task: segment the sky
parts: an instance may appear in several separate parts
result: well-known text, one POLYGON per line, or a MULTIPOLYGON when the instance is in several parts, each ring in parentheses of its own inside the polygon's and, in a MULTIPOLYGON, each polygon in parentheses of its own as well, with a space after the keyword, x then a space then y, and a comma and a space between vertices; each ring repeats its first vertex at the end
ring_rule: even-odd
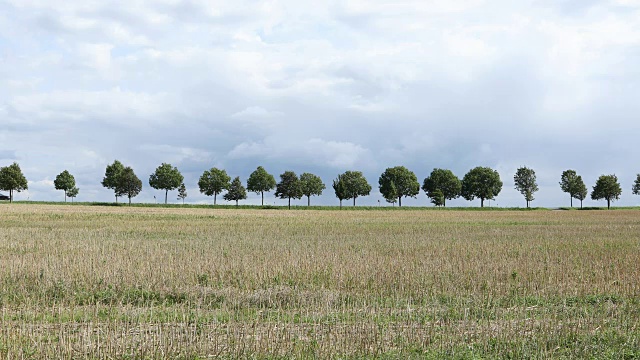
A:
MULTIPOLYGON (((213 167, 224 168, 232 178, 239 175, 243 182, 258 165, 276 176, 287 170, 316 173, 328 184, 323 196, 311 199, 314 204, 337 205, 331 181, 346 170, 362 170, 373 188, 370 196, 357 199, 360 205, 387 205, 378 192, 378 178, 385 168, 402 165, 415 172, 420 182, 435 168, 451 169, 460 178, 474 166, 489 166, 498 171, 505 186, 491 206, 526 206, 523 196, 513 187, 513 175, 521 165, 535 170, 540 189, 532 206, 568 206, 569 198, 558 186, 562 170, 575 169, 590 189, 601 174, 617 174, 623 189, 619 205, 640 205, 640 196, 632 195, 631 186, 640 170, 638 138, 640 134, 640 0, 592 0, 310 1, 127 0, 117 1, 0 0, 0 167, 18 161, 29 182, 29 190, 16 195, 17 200, 63 201, 63 193, 52 186, 56 175, 66 169, 74 175, 80 191, 77 201, 112 201, 113 192, 100 186, 107 165, 117 159, 134 169, 144 188, 134 202, 154 202, 163 198, 165 192, 148 187, 148 177, 162 162, 173 164, 184 174, 189 203, 212 203, 212 198, 200 194, 197 183, 202 172, 213 167)), ((402 200, 405 206, 429 206, 423 191, 416 199, 402 200)), ((479 201, 449 200, 448 206, 479 206, 479 201)), ((259 204, 259 195, 250 193, 244 204, 259 204)), ((266 202, 283 205, 287 203, 268 193, 266 202)), ((585 206, 605 205, 606 201, 585 200, 585 206)), ((178 202, 175 190, 169 194, 171 202, 178 202)), ((292 203, 306 205, 306 198, 292 203)))

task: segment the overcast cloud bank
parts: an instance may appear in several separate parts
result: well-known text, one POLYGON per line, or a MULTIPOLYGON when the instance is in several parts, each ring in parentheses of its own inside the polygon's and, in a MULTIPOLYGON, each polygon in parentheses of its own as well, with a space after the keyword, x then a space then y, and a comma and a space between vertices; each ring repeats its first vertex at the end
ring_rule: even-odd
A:
MULTIPOLYGON (((631 194, 631 185, 639 169, 640 107, 640 0, 584 1, 533 1, 529 2, 465 0, 432 3, 423 1, 330 1, 321 3, 301 1, 242 2, 197 0, 113 1, 0 0, 0 166, 19 161, 29 182, 30 191, 16 195, 17 200, 63 200, 52 184, 56 175, 67 168, 75 176, 80 192, 77 201, 111 201, 112 192, 99 186, 107 164, 117 159, 134 169, 145 185, 136 202, 151 202, 162 193, 148 187, 148 177, 161 162, 168 162, 182 170, 189 195, 187 202, 212 201, 198 192, 197 181, 202 172, 216 165, 244 181, 259 164, 276 176, 286 170, 317 173, 329 187, 315 204, 338 204, 329 185, 344 170, 362 170, 375 190, 358 204, 378 204, 377 179, 385 168, 402 164, 415 172, 421 182, 434 167, 449 168, 460 178, 475 165, 497 168, 505 185, 496 203, 502 206, 524 206, 524 199, 513 187, 513 175, 520 165, 535 169, 540 187, 532 206, 565 206, 569 199, 558 186, 562 170, 576 169, 590 189, 599 175, 616 173, 623 184, 622 199, 615 205, 639 205, 640 197, 631 194)), ((423 193, 416 199, 403 200, 403 205, 428 205, 423 193)), ((447 203, 452 206, 471 204, 461 199, 447 203)), ((245 203, 259 203, 259 196, 252 194, 245 203)), ((603 205, 587 200, 584 205, 603 205)), ((270 195, 271 202, 284 203, 270 195)))

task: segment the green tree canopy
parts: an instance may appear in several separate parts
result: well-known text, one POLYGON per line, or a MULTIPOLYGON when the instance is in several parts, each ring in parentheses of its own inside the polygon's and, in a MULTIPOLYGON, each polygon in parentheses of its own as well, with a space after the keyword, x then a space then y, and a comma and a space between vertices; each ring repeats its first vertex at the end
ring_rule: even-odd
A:
POLYGON ((577 176, 575 184, 575 187, 574 192, 575 190, 574 197, 579 200, 580 200, 580 208, 582 209, 583 202, 586 198, 588 193, 588 190, 586 186, 583 181, 581 176, 577 176))
POLYGON ((462 184, 459 178, 453 174, 452 170, 434 168, 429 177, 425 178, 422 187, 426 194, 432 201, 435 205, 434 199, 438 198, 437 202, 442 204, 436 206, 446 206, 446 200, 451 200, 459 197, 461 192, 462 184))
POLYGON ((382 173, 379 179, 379 189, 382 195, 387 199, 393 194, 392 184, 395 189, 395 194, 398 199, 399 206, 402 206, 402 197, 416 197, 418 194, 420 189, 420 185, 414 172, 409 170, 403 166, 395 166, 397 167, 388 168, 382 173))
POLYGON ((229 201, 236 201, 236 206, 238 206, 238 201, 246 199, 247 195, 246 190, 242 184, 239 177, 235 177, 231 183, 226 194, 223 196, 224 200, 229 201))
POLYGON ((56 190, 63 190, 65 195, 65 201, 66 203, 66 198, 69 191, 74 188, 76 184, 74 176, 70 174, 66 169, 64 171, 57 175, 54 181, 54 186, 56 190))
POLYGON ((339 200, 340 202, 340 208, 342 208, 342 201, 347 198, 347 192, 346 194, 345 184, 342 178, 342 174, 337 176, 339 177, 335 179, 334 178, 332 186, 334 190, 336 196, 339 200))
POLYGON ((397 202, 399 197, 397 187, 396 187, 394 182, 392 180, 388 185, 384 193, 382 194, 386 201, 386 202, 394 204, 397 202))
POLYGON ((519 168, 514 176, 514 181, 515 187, 525 198, 527 208, 531 207, 529 206, 530 202, 534 200, 533 194, 539 190, 536 180, 536 175, 534 170, 526 167, 519 168))
MULTIPOLYGON (((583 182, 581 185, 578 180, 579 176, 577 174, 575 170, 564 170, 561 176, 560 186, 562 190, 570 195, 570 205, 572 208, 572 200, 577 197, 578 193, 585 187, 583 182)), ((581 177, 579 181, 582 181, 581 177)))
POLYGON ((118 178, 119 174, 124 170, 124 166, 119 160, 114 160, 113 164, 108 164, 105 171, 105 175, 101 183, 103 187, 110 189, 114 191, 116 203, 118 202, 119 192, 117 188, 119 183, 118 178))
POLYGON ((168 195, 168 191, 177 189, 182 183, 184 179, 183 176, 177 168, 170 165, 171 164, 163 163, 158 167, 157 167, 154 173, 150 175, 149 180, 149 185, 153 188, 159 190, 165 190, 165 204, 167 204, 168 195))
POLYGON ((198 182, 200 192, 208 196, 214 196, 214 205, 216 205, 217 195, 223 191, 229 188, 231 179, 227 174, 225 170, 218 169, 214 167, 214 168, 204 171, 198 182))
POLYGON ((73 203, 73 199, 78 195, 79 191, 79 189, 78 188, 74 186, 74 187, 66 191, 66 197, 70 197, 72 200, 73 203))
POLYGON ((275 196, 284 199, 288 199, 288 206, 290 210, 291 198, 299 199, 303 196, 302 189, 302 185, 297 175, 292 171, 285 171, 280 177, 281 181, 276 185, 276 189, 275 196))
POLYGON ((303 173, 300 177, 300 179, 302 194, 308 198, 308 206, 310 206, 310 196, 320 196, 326 187, 319 176, 309 173, 303 173))
POLYGON ((476 198, 480 198, 482 208, 484 205, 484 200, 495 198, 501 191, 503 184, 497 171, 487 167, 477 167, 470 170, 464 177, 462 181, 462 187, 461 194, 466 200, 471 201, 476 198))
POLYGON ((184 183, 182 183, 178 189, 178 200, 182 200, 184 205, 184 200, 187 196, 187 192, 186 187, 184 183))
POLYGON ((597 200, 606 199, 608 209, 610 209, 610 203, 613 201, 618 200, 620 196, 622 191, 616 175, 601 175, 598 179, 595 185, 591 194, 591 200, 597 200))
POLYGON ((632 193, 636 195, 640 195, 640 174, 637 174, 637 176, 632 187, 632 193))
POLYGON ((258 166, 256 170, 251 173, 247 181, 247 190, 248 190, 257 194, 261 194, 262 200, 262 206, 264 206, 264 192, 270 191, 276 187, 276 181, 273 175, 269 174, 262 166, 258 166))
POLYGON ((356 206, 356 199, 361 196, 366 196, 370 194, 372 187, 367 181, 362 172, 358 171, 347 171, 341 175, 341 181, 343 182, 344 192, 345 199, 353 199, 353 205, 356 206))
POLYGON ((437 189, 432 192, 431 203, 435 205, 436 206, 443 206, 444 208, 445 203, 445 199, 444 194, 440 189, 437 189))
POLYGON ((117 191, 117 196, 127 196, 130 206, 131 202, 131 199, 136 196, 141 192, 142 188, 142 182, 136 175, 131 167, 126 167, 117 175, 118 183, 116 187, 117 191))
POLYGON ((28 182, 26 178, 23 174, 18 163, 14 162, 13 164, 5 167, 0 168, 0 190, 9 191, 10 202, 14 201, 13 200, 13 192, 15 191, 20 192, 28 189, 28 182))

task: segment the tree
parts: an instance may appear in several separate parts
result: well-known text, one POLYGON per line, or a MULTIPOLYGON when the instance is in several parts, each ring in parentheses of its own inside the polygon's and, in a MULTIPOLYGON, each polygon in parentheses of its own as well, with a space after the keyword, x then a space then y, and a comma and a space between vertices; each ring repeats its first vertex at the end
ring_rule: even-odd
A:
POLYGON ((450 170, 434 168, 429 177, 425 178, 422 187, 426 194, 432 201, 435 205, 434 199, 442 197, 436 201, 439 203, 441 199, 442 204, 438 206, 446 206, 446 200, 452 200, 460 196, 462 185, 460 179, 450 170))
POLYGON ((477 167, 471 170, 463 177, 461 193, 466 200, 471 201, 478 197, 481 201, 481 207, 484 207, 484 200, 488 199, 492 199, 499 194, 502 188, 503 184, 497 171, 487 167, 477 167))
POLYGON ((574 195, 576 199, 580 200, 580 208, 582 209, 583 200, 587 198, 588 190, 586 186, 583 181, 581 176, 577 176, 575 184, 575 193, 574 195))
POLYGON ((184 205, 184 200, 187 196, 187 191, 184 183, 182 183, 178 189, 178 200, 182 200, 184 205))
POLYGON ((227 193, 223 196, 224 200, 229 201, 236 201, 236 206, 238 206, 238 201, 243 200, 247 198, 246 190, 242 184, 239 177, 234 178, 229 187, 227 193))
POLYGON ((597 181, 595 185, 591 194, 591 199, 594 200, 606 199, 608 209, 610 209, 610 203, 613 201, 618 200, 620 196, 622 191, 616 175, 601 175, 597 181))
POLYGON ((28 189, 28 182, 22 172, 18 163, 14 162, 13 164, 5 167, 0 168, 0 190, 9 191, 10 203, 13 201, 13 192, 15 191, 20 192, 28 189))
POLYGON ((78 195, 79 191, 79 189, 78 188, 74 186, 73 188, 66 191, 66 197, 70 197, 72 200, 73 203, 73 199, 78 195))
POLYGON ((262 200, 262 206, 264 206, 264 191, 270 191, 276 187, 276 181, 273 175, 269 174, 262 166, 258 166, 256 170, 251 173, 247 181, 247 190, 248 190, 257 194, 261 194, 262 200))
POLYGON ((214 167, 214 168, 204 171, 198 182, 199 188, 201 193, 203 193, 207 196, 214 195, 214 206, 216 203, 217 195, 223 191, 229 188, 230 183, 231 179, 227 174, 225 170, 218 169, 214 167))
POLYGON ((414 173, 403 166, 397 166, 392 168, 387 168, 381 175, 379 179, 379 189, 382 195, 387 199, 393 193, 392 184, 395 189, 395 194, 397 197, 400 208, 402 205, 401 201, 402 197, 415 197, 419 194, 420 186, 415 173, 414 173))
POLYGON ((341 175, 341 180, 343 181, 344 193, 345 199, 353 199, 353 206, 357 205, 356 204, 356 199, 360 196, 365 196, 369 195, 372 188, 364 176, 361 171, 347 171, 341 175))
POLYGON ((322 182, 321 178, 316 175, 309 173, 303 173, 300 177, 300 179, 302 194, 308 198, 308 206, 310 206, 310 197, 315 195, 316 196, 320 196, 326 187, 324 183, 322 182))
POLYGON ((117 187, 119 182, 118 181, 118 177, 120 173, 124 170, 123 164, 116 159, 112 164, 106 166, 105 175, 101 183, 103 187, 114 190, 116 203, 118 202, 118 191, 117 187))
POLYGON ((395 204, 398 200, 398 196, 399 197, 397 188, 394 183, 395 182, 391 181, 388 186, 385 192, 385 193, 382 194, 386 201, 389 203, 395 204))
POLYGON ((117 196, 127 196, 129 205, 131 205, 131 198, 135 197, 141 192, 142 188, 142 182, 136 175, 131 167, 126 167, 117 175, 118 182, 116 187, 117 191, 117 196))
POLYGON ((633 194, 638 195, 640 195, 640 174, 637 174, 637 177, 635 181, 634 180, 634 185, 632 186, 632 190, 633 194))
POLYGON ((64 171, 57 175, 54 181, 54 185, 56 190, 63 190, 65 195, 65 203, 66 201, 67 193, 76 186, 74 175, 73 177, 66 169, 64 171))
POLYGON ((561 176, 560 186, 562 190, 570 195, 570 206, 573 207, 572 202, 573 198, 577 198, 577 193, 585 187, 583 182, 581 187, 578 181, 578 176, 575 170, 564 170, 561 176))
POLYGON ((288 199, 288 207, 290 210, 291 198, 299 199, 303 196, 302 189, 302 185, 297 175, 292 171, 285 171, 280 177, 281 181, 276 185, 276 189, 275 196, 284 199, 288 199))
POLYGON ((334 190, 336 197, 339 199, 340 203, 340 210, 342 207, 342 201, 347 198, 346 190, 344 184, 345 184, 342 178, 342 175, 339 175, 338 178, 333 180, 333 182, 332 186, 334 190))
POLYGON ((182 183, 184 179, 183 176, 177 168, 170 165, 171 164, 163 163, 158 167, 157 167, 154 173, 150 175, 149 180, 149 185, 153 188, 159 190, 165 190, 165 204, 167 204, 168 195, 168 191, 177 189, 182 183))
POLYGON ((436 189, 436 190, 432 192, 431 202, 436 206, 444 206, 445 204, 445 196, 443 192, 439 189, 436 189))
POLYGON ((526 167, 519 168, 514 176, 514 180, 515 188, 525 197, 527 209, 529 206, 530 202, 534 200, 533 194, 539 190, 536 180, 536 175, 534 170, 526 167))

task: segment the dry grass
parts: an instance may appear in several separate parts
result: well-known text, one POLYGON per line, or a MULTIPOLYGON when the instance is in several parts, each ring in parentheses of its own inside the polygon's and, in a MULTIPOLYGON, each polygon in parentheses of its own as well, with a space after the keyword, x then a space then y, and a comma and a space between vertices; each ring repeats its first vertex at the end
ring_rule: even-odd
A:
POLYGON ((495 212, 415 211, 314 211, 177 209, 33 205, 0 205, 0 264, 1 304, 0 357, 13 358, 204 358, 208 356, 273 358, 284 357, 428 357, 437 358, 522 357, 617 358, 640 356, 640 269, 640 213, 636 211, 495 212))

